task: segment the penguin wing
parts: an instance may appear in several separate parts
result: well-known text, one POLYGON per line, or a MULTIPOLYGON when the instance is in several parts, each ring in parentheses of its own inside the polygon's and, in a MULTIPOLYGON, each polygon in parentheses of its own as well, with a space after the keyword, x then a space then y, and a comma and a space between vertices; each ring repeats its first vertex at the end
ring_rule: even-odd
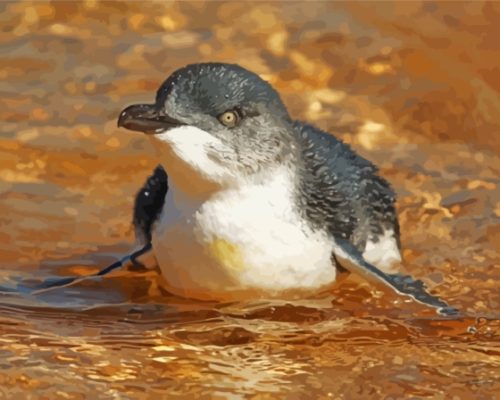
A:
POLYGON ((163 207, 166 195, 168 191, 168 175, 162 166, 158 165, 151 176, 149 176, 144 184, 136 195, 133 214, 133 224, 135 229, 136 239, 141 243, 147 244, 151 242, 151 233, 153 225, 160 215, 163 207))
POLYGON ((167 174, 161 165, 158 165, 153 172, 148 178, 137 194, 135 200, 133 217, 133 221, 136 237, 142 247, 110 265, 91 275, 70 277, 51 279, 47 279, 40 284, 33 288, 26 288, 20 285, 17 290, 30 291, 34 295, 42 294, 60 288, 70 286, 87 279, 101 277, 116 269, 128 267, 133 268, 150 268, 157 263, 152 251, 151 238, 151 231, 154 223, 158 218, 162 210, 168 189, 168 178, 167 174))
POLYGON ((428 293, 423 282, 406 275, 386 273, 366 260, 362 252, 371 236, 378 236, 386 230, 392 230, 397 250, 399 250, 399 226, 394 205, 395 194, 388 182, 378 175, 376 166, 358 155, 348 146, 333 136, 310 125, 296 121, 295 128, 303 150, 302 155, 304 166, 300 197, 306 214, 314 225, 324 227, 334 240, 333 255, 338 265, 374 283, 381 283, 401 295, 406 295, 419 302, 438 309, 441 314, 453 314, 457 311, 438 298, 428 293))
POLYGON ((362 276, 369 281, 383 284, 399 294, 407 296, 423 304, 437 309, 438 313, 445 315, 450 315, 457 314, 458 310, 449 306, 446 302, 439 298, 428 293, 423 282, 420 280, 415 279, 408 275, 398 274, 387 274, 365 260, 357 248, 346 239, 335 238, 334 241, 334 256, 337 262, 344 268, 351 272, 362 276))

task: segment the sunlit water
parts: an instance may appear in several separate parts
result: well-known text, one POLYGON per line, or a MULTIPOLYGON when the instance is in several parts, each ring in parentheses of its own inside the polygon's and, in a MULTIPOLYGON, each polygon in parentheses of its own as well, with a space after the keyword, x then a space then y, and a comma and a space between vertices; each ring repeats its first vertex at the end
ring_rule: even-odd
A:
MULTIPOLYGON (((380 112, 386 106, 397 114, 410 95, 407 88, 391 89, 392 103, 381 106, 369 103, 378 99, 381 81, 391 87, 391 78, 408 74, 409 79, 421 80, 392 59, 383 57, 387 50, 374 50, 363 42, 366 11, 344 9, 302 10, 310 19, 328 15, 327 21, 313 28, 301 27, 303 35, 290 39, 302 54, 321 48, 326 39, 334 53, 325 54, 334 65, 336 51, 355 60, 359 53, 368 57, 359 63, 349 62, 360 78, 344 83, 336 92, 322 92, 330 83, 322 80, 323 55, 310 53, 312 76, 298 55, 292 57, 297 69, 279 66, 279 43, 264 44, 274 56, 262 52, 259 36, 250 36, 245 66, 270 76, 296 116, 316 122, 348 142, 379 166, 398 193, 406 273, 424 280, 430 290, 462 311, 458 317, 448 318, 351 276, 344 276, 332 292, 294 303, 264 300, 225 304, 198 302, 174 297, 162 290, 157 272, 124 271, 34 296, 30 288, 48 278, 94 273, 134 248, 130 221, 134 193, 159 160, 153 147, 145 138, 115 128, 117 113, 125 104, 152 99, 154 89, 175 66, 204 59, 238 58, 231 41, 217 47, 227 20, 217 4, 192 13, 203 14, 211 23, 206 28, 182 7, 173 13, 183 37, 158 36, 148 22, 134 29, 134 15, 142 15, 142 8, 130 3, 120 11, 129 25, 120 25, 119 19, 106 22, 96 17, 117 11, 110 4, 87 9, 59 2, 57 15, 43 17, 43 6, 35 23, 22 6, 2 6, 13 31, 1 37, 2 53, 10 55, 4 68, 0 113, 5 121, 0 142, 0 398, 326 398, 367 399, 414 397, 488 399, 499 395, 498 372, 500 369, 498 281, 500 276, 500 167, 494 148, 483 145, 479 131, 467 143, 448 142, 416 128, 433 116, 431 112, 411 115, 411 126, 390 125, 389 116, 380 112), (370 51, 382 51, 380 65, 364 71, 370 51), (378 84, 362 88, 369 101, 356 96, 356 84, 372 81, 378 84), (323 42, 308 31, 337 31, 338 36, 325 36, 323 42), (212 47, 211 53, 195 44, 206 40, 212 47), (194 43, 193 47, 175 47, 173 43, 194 43), (307 85, 291 89, 288 81, 307 85), (349 31, 341 23, 352 18, 349 31), (175 63, 165 61, 175 52, 175 63), (343 41, 358 43, 350 49, 343 41)), ((417 45, 402 32, 398 43, 380 38, 380 46, 394 46, 397 51, 417 45)), ((277 33, 282 26, 293 27, 293 15, 275 13, 277 33)), ((442 50, 441 61, 445 64, 454 58, 442 50)), ((456 121, 448 115, 446 122, 452 128, 456 121)), ((475 111, 490 115, 486 106, 475 111)), ((170 22, 162 20, 164 30, 170 22)))

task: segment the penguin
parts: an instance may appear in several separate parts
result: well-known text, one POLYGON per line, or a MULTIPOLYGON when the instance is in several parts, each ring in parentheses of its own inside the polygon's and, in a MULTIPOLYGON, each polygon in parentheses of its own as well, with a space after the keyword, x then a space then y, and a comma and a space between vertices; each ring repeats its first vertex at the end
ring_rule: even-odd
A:
POLYGON ((136 235, 143 246, 139 254, 151 253, 163 276, 167 290, 176 295, 203 300, 231 300, 247 298, 296 298, 327 290, 334 284, 339 271, 346 270, 435 308, 442 314, 452 314, 457 311, 441 299, 428 293, 423 283, 396 271, 401 262, 400 230, 395 206, 396 196, 389 183, 379 175, 377 167, 340 140, 308 123, 292 119, 275 89, 256 74, 236 64, 218 63, 197 63, 178 69, 168 77, 158 89, 154 103, 127 106, 119 115, 117 126, 149 135, 162 161, 136 195, 133 217, 136 235))

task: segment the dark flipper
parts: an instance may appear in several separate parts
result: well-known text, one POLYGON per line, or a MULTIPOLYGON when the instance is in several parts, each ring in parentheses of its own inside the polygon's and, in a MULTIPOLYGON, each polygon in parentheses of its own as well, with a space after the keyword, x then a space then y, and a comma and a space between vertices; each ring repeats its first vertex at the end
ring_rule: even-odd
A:
POLYGON ((397 274, 387 274, 365 260, 358 250, 349 241, 342 239, 336 239, 334 247, 334 256, 341 266, 353 273, 360 275, 370 281, 379 282, 384 284, 399 294, 406 295, 419 302, 437 309, 438 313, 445 315, 453 315, 458 313, 458 310, 450 306, 438 297, 432 295, 426 291, 424 283, 407 275, 397 274))
POLYGON ((163 207, 168 188, 168 178, 167 174, 161 165, 158 165, 151 176, 147 180, 136 196, 134 208, 133 222, 137 239, 143 243, 147 243, 151 242, 151 232, 153 224, 159 216, 163 207))
POLYGON ((139 266, 151 268, 151 259, 155 259, 152 253, 151 236, 151 231, 153 224, 160 214, 163 207, 166 194, 168 190, 168 177, 162 166, 158 165, 151 176, 147 180, 136 196, 134 208, 133 224, 134 224, 136 236, 144 245, 142 248, 124 257, 120 260, 92 275, 54 279, 48 279, 33 289, 32 294, 41 294, 54 289, 69 286, 84 280, 103 276, 116 269, 128 266, 139 266))
POLYGON ((35 287, 31 293, 35 295, 45 293, 54 289, 65 287, 75 284, 84 280, 103 276, 111 272, 116 269, 124 267, 131 264, 141 263, 144 256, 146 258, 151 253, 152 247, 150 242, 140 249, 126 256, 105 268, 92 275, 69 277, 54 279, 48 279, 35 287))

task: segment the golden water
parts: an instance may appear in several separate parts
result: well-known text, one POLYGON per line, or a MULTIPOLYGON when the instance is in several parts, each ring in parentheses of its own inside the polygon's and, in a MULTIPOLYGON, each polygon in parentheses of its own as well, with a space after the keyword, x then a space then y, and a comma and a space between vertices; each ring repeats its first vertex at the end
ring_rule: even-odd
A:
POLYGON ((53 3, 2 3, 1 10, 0 155, 0 398, 140 399, 145 398, 319 398, 372 399, 388 398, 489 399, 500 395, 499 290, 500 211, 498 141, 500 79, 491 65, 498 65, 499 10, 496 4, 416 3, 371 6, 367 3, 251 4, 195 3, 191 4, 62 2, 53 3), (424 307, 383 292, 352 276, 341 280, 333 292, 298 302, 257 301, 228 304, 199 303, 170 296, 159 288, 156 272, 118 271, 107 277, 36 296, 10 289, 37 283, 48 277, 90 274, 132 249, 131 209, 135 192, 159 160, 147 139, 116 128, 117 113, 129 103, 152 100, 154 90, 169 73, 183 64, 205 60, 238 61, 266 77, 278 88, 294 116, 309 120, 341 137, 377 165, 397 190, 406 272, 425 281, 431 291, 462 311, 460 318, 442 318, 424 307))

